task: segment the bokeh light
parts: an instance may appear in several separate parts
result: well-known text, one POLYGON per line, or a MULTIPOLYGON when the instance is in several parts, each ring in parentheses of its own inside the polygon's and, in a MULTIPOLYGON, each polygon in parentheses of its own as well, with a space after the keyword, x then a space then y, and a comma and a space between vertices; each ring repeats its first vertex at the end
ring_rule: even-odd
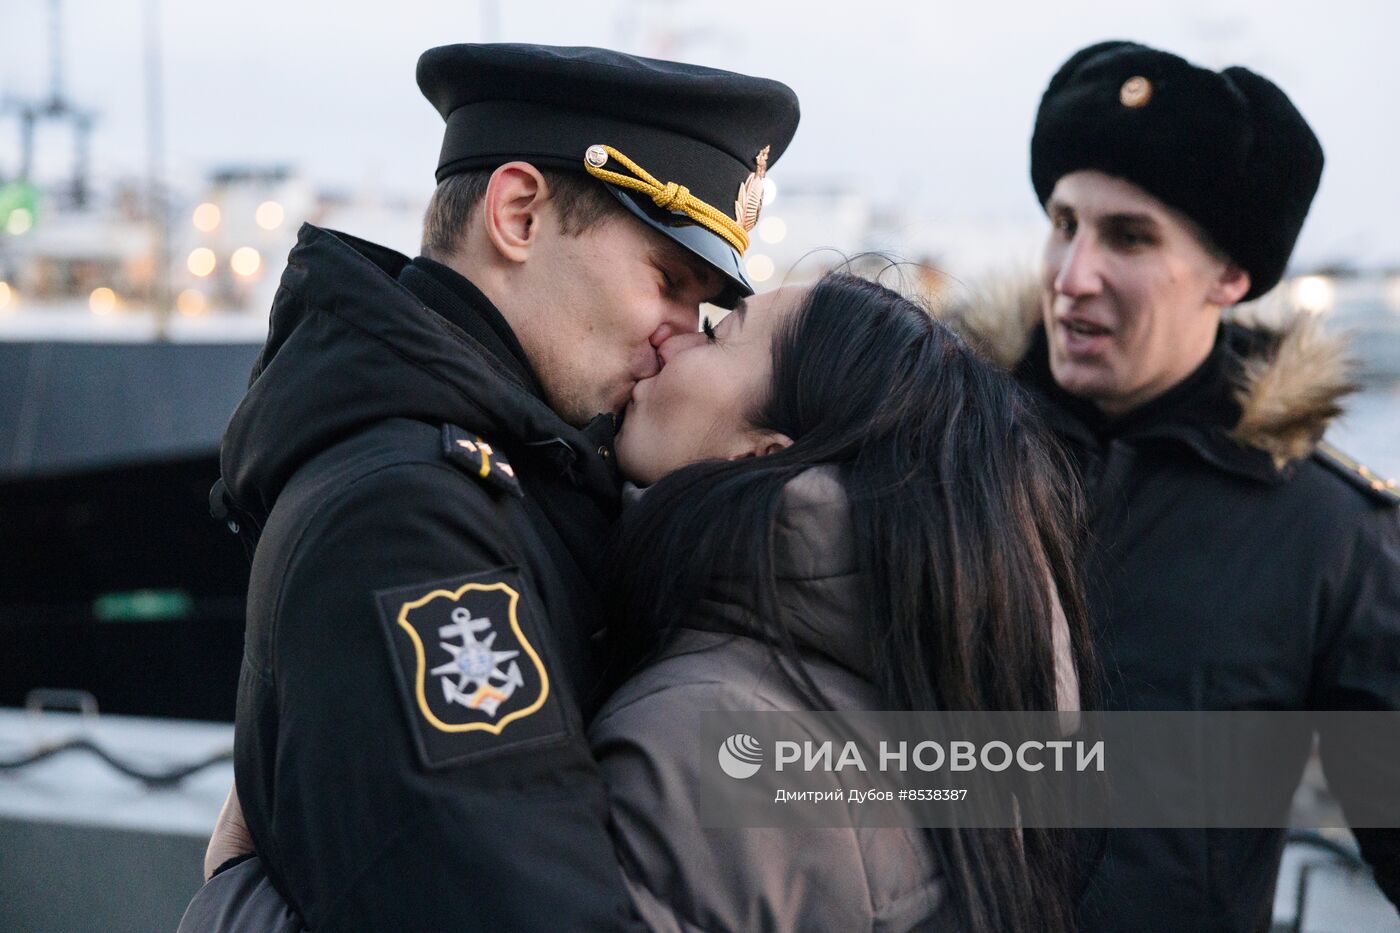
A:
POLYGON ((260 204, 257 209, 255 215, 256 222, 262 229, 271 231, 276 229, 282 225, 285 215, 282 205, 275 201, 269 200, 260 204))
POLYGON ((115 311, 117 303, 117 296, 111 288, 103 286, 95 289, 89 295, 89 307, 93 314, 101 316, 109 315, 115 311))
POLYGON ((1389 278, 1386 287, 1386 302, 1391 311, 1400 315, 1400 275, 1394 275, 1389 278))
POLYGON ((193 225, 202 232, 211 232, 219 226, 221 218, 221 212, 218 206, 208 201, 199 205, 193 213, 193 225))
POLYGON ((775 270, 773 260, 768 256, 761 254, 753 254, 746 260, 746 270, 749 277, 752 281, 760 283, 764 282, 771 278, 775 270))
POLYGON ((178 294, 176 301, 176 308, 181 315, 193 317, 204 314, 207 310, 207 300, 203 292, 196 289, 185 289, 178 294))
POLYGON ((1312 314, 1323 314, 1329 312, 1335 304, 1335 286, 1329 277, 1318 275, 1309 275, 1295 278, 1291 285, 1291 296, 1293 304, 1299 309, 1312 314))
POLYGON ((187 262, 187 267, 192 274, 199 277, 206 277, 214 271, 217 261, 213 250, 206 247, 198 247, 190 253, 187 262))
POLYGON ((29 231, 33 225, 33 214, 29 209, 21 207, 13 210, 10 214, 6 224, 6 229, 9 234, 19 236, 29 231))
POLYGON ((757 231, 760 239, 767 243, 774 244, 780 243, 786 237, 787 227, 785 221, 778 217, 767 217, 760 220, 757 231))
POLYGON ((255 248, 245 246, 238 249, 234 252, 230 260, 230 266, 236 274, 246 277, 256 274, 261 265, 261 256, 255 248))

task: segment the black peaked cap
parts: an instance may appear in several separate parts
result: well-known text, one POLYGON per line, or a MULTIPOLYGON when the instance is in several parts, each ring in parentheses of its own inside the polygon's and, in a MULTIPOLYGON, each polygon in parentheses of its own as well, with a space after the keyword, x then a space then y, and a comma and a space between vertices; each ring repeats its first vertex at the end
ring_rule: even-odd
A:
MULTIPOLYGON (((418 86, 447 123, 436 176, 439 181, 456 173, 493 168, 517 158, 550 168, 584 172, 585 152, 593 145, 611 146, 661 181, 684 185, 692 195, 733 218, 741 188, 759 168, 759 154, 766 149, 766 166, 771 167, 788 147, 799 122, 798 100, 792 90, 780 82, 694 65, 644 58, 605 49, 514 44, 457 44, 427 50, 418 60, 418 86)), ((678 212, 659 210, 644 196, 607 185, 638 217, 729 275, 741 295, 753 292, 743 275, 740 251, 678 212)))

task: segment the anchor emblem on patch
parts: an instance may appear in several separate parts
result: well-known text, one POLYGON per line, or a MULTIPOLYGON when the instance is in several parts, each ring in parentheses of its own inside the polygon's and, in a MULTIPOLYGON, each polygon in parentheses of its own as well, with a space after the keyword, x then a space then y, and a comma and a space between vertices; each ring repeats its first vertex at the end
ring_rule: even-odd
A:
POLYGON ((517 650, 496 651, 492 649, 497 636, 489 618, 473 618, 471 612, 463 606, 451 611, 452 623, 438 628, 439 638, 461 641, 440 641, 439 645, 452 659, 430 670, 432 675, 438 676, 445 700, 475 710, 482 710, 494 720, 502 703, 508 701, 517 689, 525 685, 517 660, 521 652, 517 650))
POLYGON ((500 567, 476 573, 375 592, 379 614, 394 670, 394 679, 422 765, 430 769, 452 767, 467 761, 563 740, 569 733, 557 689, 550 675, 552 643, 548 640, 529 589, 516 567, 500 567))
POLYGON ((532 716, 544 706, 550 694, 550 679, 537 649, 526 636, 519 590, 500 579, 488 582, 479 578, 460 586, 428 586, 395 603, 385 598, 395 632, 391 640, 402 667, 415 711, 433 731, 450 734, 480 732, 499 736, 511 724, 532 716))

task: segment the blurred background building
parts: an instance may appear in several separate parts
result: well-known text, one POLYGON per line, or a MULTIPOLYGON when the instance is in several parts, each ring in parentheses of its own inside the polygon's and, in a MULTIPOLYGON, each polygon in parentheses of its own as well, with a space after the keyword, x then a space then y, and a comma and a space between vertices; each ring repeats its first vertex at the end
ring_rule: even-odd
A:
MULTIPOLYGON (((800 92, 805 116, 795 146, 766 182, 764 210, 746 263, 761 289, 809 277, 867 253, 904 261, 891 275, 935 301, 973 295, 990 280, 1031 271, 1045 230, 1026 177, 1027 141, 1038 95, 1056 66, 1072 49, 1106 37, 1136 37, 1218 67, 1241 60, 1279 79, 1315 124, 1330 164, 1289 277, 1272 299, 1351 333, 1363 385, 1331 439, 1388 476, 1400 474, 1400 184, 1391 167, 1400 139, 1392 98, 1400 73, 1392 48, 1400 11, 1383 1, 1350 5, 1345 13, 1250 0, 1221 13, 1205 0, 1159 9, 1076 0, 1047 8, 874 1, 836 13, 807 4, 618 0, 595 4, 403 1, 391 19, 378 6, 322 3, 161 4, 160 0, 6 0, 0 17, 0 445, 0 930, 171 929, 198 879, 203 839, 232 777, 227 760, 241 648, 246 557, 236 539, 207 515, 219 440, 266 333, 268 307, 301 222, 344 230, 413 254, 432 181, 440 122, 413 85, 413 63, 423 48, 452 41, 505 40, 604 45, 780 77, 800 92), (79 749, 47 754, 71 739, 94 741, 132 774, 79 749), (166 771, 213 761, 179 782, 166 771)), ((1391 920, 1343 833, 1291 847, 1279 891, 1276 930, 1383 930, 1391 920)))

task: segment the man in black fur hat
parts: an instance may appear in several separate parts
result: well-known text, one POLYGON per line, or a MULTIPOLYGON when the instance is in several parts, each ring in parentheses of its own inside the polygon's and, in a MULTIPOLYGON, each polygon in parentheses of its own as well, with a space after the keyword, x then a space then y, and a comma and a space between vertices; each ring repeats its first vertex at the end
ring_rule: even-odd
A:
MULTIPOLYGON (((1012 314, 968 314, 962 329, 1028 386, 1076 465, 1088 497, 1091 536, 1087 588, 1106 679, 1107 710, 1400 710, 1400 497, 1395 486, 1319 440, 1349 390, 1341 350, 1304 315, 1272 330, 1222 318, 1225 309, 1268 292, 1279 282, 1319 182, 1324 154, 1306 121, 1279 87, 1243 67, 1211 72, 1174 55, 1129 42, 1104 42, 1079 51, 1062 66, 1043 95, 1031 145, 1031 177, 1051 224, 1037 290, 1012 314)), ((1081 908, 1082 928, 1089 931, 1267 930, 1284 835, 1282 829, 1110 831, 1106 851, 1081 908)), ((1388 898, 1400 901, 1400 846, 1393 831, 1357 829, 1356 837, 1388 898)), ((1323 734, 1321 748, 1329 782, 1345 804, 1369 755, 1359 743, 1323 734)))

